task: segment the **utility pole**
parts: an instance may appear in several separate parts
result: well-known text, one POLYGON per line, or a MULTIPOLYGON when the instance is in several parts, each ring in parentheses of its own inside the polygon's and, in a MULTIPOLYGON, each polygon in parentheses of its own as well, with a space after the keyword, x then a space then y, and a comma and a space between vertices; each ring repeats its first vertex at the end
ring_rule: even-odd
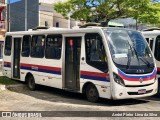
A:
POLYGON ((27 31, 27 0, 25 0, 25 31, 27 31))

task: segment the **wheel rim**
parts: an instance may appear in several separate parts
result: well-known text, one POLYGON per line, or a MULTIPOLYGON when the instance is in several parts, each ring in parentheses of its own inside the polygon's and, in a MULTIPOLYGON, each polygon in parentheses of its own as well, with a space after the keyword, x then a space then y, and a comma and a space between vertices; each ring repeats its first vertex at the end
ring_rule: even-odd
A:
POLYGON ((91 88, 88 93, 91 98, 96 98, 97 94, 97 93, 95 89, 96 88, 91 88))

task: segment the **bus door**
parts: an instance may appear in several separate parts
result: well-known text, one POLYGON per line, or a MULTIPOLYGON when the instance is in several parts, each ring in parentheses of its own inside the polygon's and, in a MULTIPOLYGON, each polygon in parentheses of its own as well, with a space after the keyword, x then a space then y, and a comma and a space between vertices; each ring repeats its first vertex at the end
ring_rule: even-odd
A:
POLYGON ((13 52, 13 64, 12 69, 13 73, 12 71, 13 77, 13 78, 17 78, 20 79, 20 58, 21 44, 21 38, 19 37, 15 38, 14 37, 13 45, 13 49, 14 47, 13 52))
POLYGON ((82 37, 66 37, 65 40, 66 40, 65 45, 65 88, 75 90, 79 90, 80 88, 80 64, 81 48, 81 43, 82 37))

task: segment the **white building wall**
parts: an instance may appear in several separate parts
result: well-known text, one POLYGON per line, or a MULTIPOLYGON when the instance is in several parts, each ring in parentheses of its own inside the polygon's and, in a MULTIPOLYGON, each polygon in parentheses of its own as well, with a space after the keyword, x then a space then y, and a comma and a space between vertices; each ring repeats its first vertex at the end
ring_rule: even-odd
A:
POLYGON ((39 0, 39 3, 46 3, 51 4, 56 3, 62 1, 60 2, 65 2, 69 0, 39 0))
POLYGON ((45 26, 45 20, 48 24, 48 26, 53 27, 53 13, 51 12, 43 11, 39 11, 40 13, 39 12, 40 18, 39 16, 40 20, 39 26, 45 26))

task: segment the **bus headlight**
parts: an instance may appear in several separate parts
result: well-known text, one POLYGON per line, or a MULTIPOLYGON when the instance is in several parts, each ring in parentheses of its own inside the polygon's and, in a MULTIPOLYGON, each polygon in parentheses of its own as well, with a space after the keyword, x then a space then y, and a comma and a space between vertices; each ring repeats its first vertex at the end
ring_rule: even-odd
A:
POLYGON ((154 84, 158 79, 157 74, 154 79, 154 84))
POLYGON ((123 80, 120 76, 113 72, 113 75, 114 81, 120 85, 125 86, 125 84, 123 80))

